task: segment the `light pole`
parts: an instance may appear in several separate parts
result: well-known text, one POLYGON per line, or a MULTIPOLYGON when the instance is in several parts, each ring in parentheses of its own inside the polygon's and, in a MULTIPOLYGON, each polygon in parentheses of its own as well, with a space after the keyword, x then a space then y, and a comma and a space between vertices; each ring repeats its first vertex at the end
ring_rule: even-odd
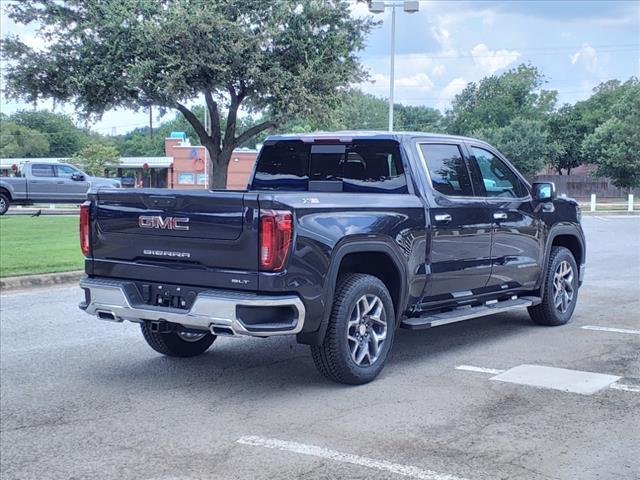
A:
POLYGON ((390 81, 389 104, 389 116, 388 131, 393 131, 394 97, 395 41, 395 30, 396 8, 402 5, 405 12, 410 13, 416 13, 419 9, 419 1, 415 0, 411 1, 409 0, 389 0, 385 1, 372 1, 369 6, 370 13, 383 13, 386 8, 390 7, 392 12, 391 19, 391 31, 390 54, 390 81))

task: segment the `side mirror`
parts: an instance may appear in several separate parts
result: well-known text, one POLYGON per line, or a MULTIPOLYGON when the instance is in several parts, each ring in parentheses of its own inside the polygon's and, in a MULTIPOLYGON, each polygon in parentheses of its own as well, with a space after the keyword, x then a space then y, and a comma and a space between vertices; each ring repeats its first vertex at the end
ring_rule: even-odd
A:
POLYGON ((84 175, 83 175, 79 173, 74 173, 73 175, 72 173, 71 179, 74 181, 84 181, 85 179, 84 175))
POLYGON ((535 182, 532 186, 532 195, 534 199, 539 202, 546 202, 553 201, 556 197, 556 190, 554 182, 535 182))

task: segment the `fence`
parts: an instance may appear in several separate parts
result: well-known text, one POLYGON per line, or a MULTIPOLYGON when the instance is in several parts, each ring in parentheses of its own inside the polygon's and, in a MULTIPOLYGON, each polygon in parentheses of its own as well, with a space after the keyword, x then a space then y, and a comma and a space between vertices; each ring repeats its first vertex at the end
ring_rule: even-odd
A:
POLYGON ((640 189, 635 189, 629 192, 624 189, 615 187, 608 178, 596 178, 589 175, 539 175, 535 177, 534 181, 550 181, 555 183, 558 194, 563 194, 570 197, 582 200, 589 201, 592 194, 602 199, 622 198, 626 199, 629 193, 633 194, 637 197, 640 197, 640 189))

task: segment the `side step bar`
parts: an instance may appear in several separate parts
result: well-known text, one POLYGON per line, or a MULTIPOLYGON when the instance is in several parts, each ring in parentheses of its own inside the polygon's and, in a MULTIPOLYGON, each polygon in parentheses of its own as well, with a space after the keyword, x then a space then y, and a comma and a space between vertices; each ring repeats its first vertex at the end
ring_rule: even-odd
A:
POLYGON ((470 307, 460 307, 447 312, 437 313, 415 318, 408 318, 403 321, 399 327, 411 330, 419 330, 484 316, 514 310, 525 308, 540 303, 541 299, 537 297, 521 297, 470 307))

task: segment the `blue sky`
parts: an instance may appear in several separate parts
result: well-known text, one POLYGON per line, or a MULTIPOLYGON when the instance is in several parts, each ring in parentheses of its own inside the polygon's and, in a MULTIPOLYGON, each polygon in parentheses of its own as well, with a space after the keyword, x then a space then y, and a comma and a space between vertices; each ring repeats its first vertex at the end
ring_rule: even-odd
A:
MULTIPOLYGON (((640 1, 513 1, 509 2, 479 1, 420 1, 420 12, 411 14, 398 10, 396 28, 396 71, 395 102, 445 109, 454 97, 467 83, 492 74, 498 74, 523 62, 535 65, 546 75, 548 82, 545 87, 559 91, 560 103, 573 103, 589 96, 593 87, 603 81, 614 78, 623 80, 640 75, 640 1)), ((361 58, 373 81, 360 85, 364 91, 387 98, 389 90, 390 11, 388 11, 374 16, 384 23, 371 34, 361 58)), ((149 115, 143 112, 114 111, 106 114, 93 128, 102 133, 122 133, 147 123, 149 115)), ((27 42, 37 46, 42 42, 33 35, 33 30, 15 25, 2 16, 2 35, 13 33, 23 36, 27 42)), ((0 108, 3 112, 10 113, 25 106, 2 98, 0 108)), ((368 15, 366 4, 352 2, 353 16, 368 15)), ((72 113, 69 107, 57 108, 72 113)))

